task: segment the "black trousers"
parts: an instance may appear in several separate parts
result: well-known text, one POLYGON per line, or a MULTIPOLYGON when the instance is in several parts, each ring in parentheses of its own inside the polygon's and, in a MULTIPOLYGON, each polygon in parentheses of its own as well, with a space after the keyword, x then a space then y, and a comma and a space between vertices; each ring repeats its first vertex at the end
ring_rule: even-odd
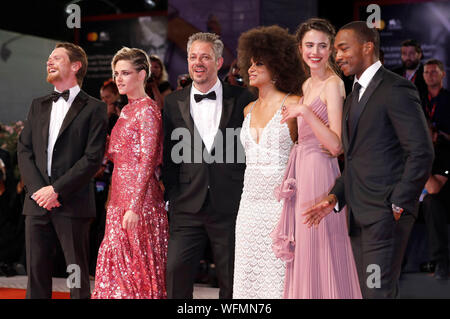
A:
POLYGON ((400 277, 402 261, 407 245, 409 236, 416 218, 408 213, 403 213, 399 221, 395 221, 392 213, 387 213, 385 218, 371 225, 362 225, 358 223, 357 218, 351 218, 351 242, 359 279, 360 286, 363 298, 374 299, 394 298, 398 297, 398 282, 400 277))
POLYGON ((90 218, 73 218, 62 216, 49 212, 43 216, 26 216, 25 222, 27 267, 28 281, 26 296, 27 299, 50 299, 52 294, 52 276, 54 259, 56 251, 56 242, 59 241, 61 245, 67 265, 72 267, 70 275, 74 275, 69 286, 70 290, 70 295, 72 299, 85 299, 90 298, 90 287, 88 262, 89 248, 89 232, 90 218))
POLYGON ((424 199, 422 203, 422 210, 427 229, 429 246, 430 248, 430 256, 432 261, 447 263, 447 265, 449 260, 448 239, 448 231, 447 220, 449 213, 446 206, 446 199, 443 194, 428 194, 424 199))
POLYGON ((215 264, 219 287, 219 298, 224 299, 232 299, 232 293, 234 262, 235 236, 235 227, 237 212, 232 212, 225 214, 219 213, 212 208, 208 195, 202 208, 198 213, 169 212, 169 227, 170 231, 169 236, 167 270, 167 290, 168 298, 177 299, 193 299, 193 288, 195 276, 198 269, 199 263, 204 253, 206 245, 209 239, 215 264))

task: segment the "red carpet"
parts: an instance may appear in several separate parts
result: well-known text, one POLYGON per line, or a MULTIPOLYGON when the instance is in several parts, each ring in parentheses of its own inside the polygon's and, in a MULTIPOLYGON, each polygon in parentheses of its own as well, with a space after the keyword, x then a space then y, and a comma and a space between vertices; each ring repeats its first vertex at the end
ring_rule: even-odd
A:
MULTIPOLYGON (((25 299, 26 290, 24 289, 4 288, 0 288, 0 299, 25 299)), ((52 299, 70 299, 70 294, 67 292, 53 292, 52 295, 52 299)))

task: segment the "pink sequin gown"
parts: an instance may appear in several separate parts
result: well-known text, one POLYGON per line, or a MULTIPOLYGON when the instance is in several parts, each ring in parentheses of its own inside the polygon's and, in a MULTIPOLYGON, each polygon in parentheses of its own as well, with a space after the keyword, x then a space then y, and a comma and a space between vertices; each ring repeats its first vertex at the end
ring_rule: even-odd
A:
MULTIPOLYGON (((319 141, 314 134, 311 128, 302 117, 298 117, 298 143, 291 151, 283 184, 277 190, 278 198, 284 198, 284 204, 279 223, 272 233, 274 251, 276 255, 287 262, 284 292, 284 298, 309 299, 345 299, 362 298, 350 240, 348 234, 346 220, 346 209, 337 214, 332 212, 323 219, 317 228, 313 227, 309 228, 304 223, 304 217, 300 214, 326 197, 340 173, 337 158, 331 158, 322 152, 319 141)), ((328 126, 327 105, 317 97, 309 106, 312 111, 328 126)))
POLYGON ((122 299, 139 298, 151 299, 166 298, 166 290, 165 283, 168 236, 168 223, 167 216, 164 206, 163 194, 155 174, 162 162, 162 125, 161 114, 155 102, 147 97, 130 101, 123 109, 121 115, 113 129, 107 155, 114 161, 110 198, 108 203, 105 234, 99 252, 96 269, 95 287, 91 298, 99 299, 118 298, 122 299), (130 209, 140 216, 137 228, 131 231, 122 230, 122 219, 125 212, 130 209))

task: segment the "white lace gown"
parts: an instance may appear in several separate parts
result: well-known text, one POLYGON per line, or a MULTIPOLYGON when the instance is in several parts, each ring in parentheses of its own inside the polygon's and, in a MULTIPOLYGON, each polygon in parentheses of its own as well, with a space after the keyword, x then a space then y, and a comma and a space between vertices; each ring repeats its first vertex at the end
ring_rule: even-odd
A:
POLYGON ((285 278, 285 263, 276 258, 272 250, 272 239, 270 235, 279 220, 282 209, 282 203, 275 200, 274 189, 281 184, 293 143, 289 133, 289 129, 286 123, 280 125, 281 117, 281 106, 263 130, 258 145, 250 132, 251 109, 244 120, 242 127, 240 138, 246 154, 246 169, 244 179, 244 185, 236 225, 236 235, 233 298, 238 299, 275 299, 282 298, 285 278))

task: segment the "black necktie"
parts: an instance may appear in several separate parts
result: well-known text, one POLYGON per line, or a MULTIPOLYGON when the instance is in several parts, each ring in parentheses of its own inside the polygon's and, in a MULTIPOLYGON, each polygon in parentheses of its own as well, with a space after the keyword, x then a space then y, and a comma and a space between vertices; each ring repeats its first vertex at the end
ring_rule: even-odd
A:
POLYGON ((61 97, 66 101, 68 101, 70 93, 70 91, 68 90, 66 90, 60 93, 56 91, 52 92, 51 97, 54 103, 55 102, 61 97))
POLYGON ((198 103, 202 100, 206 98, 207 99, 216 100, 216 95, 215 91, 211 91, 210 93, 206 94, 194 94, 194 98, 197 103, 198 103))
POLYGON ((361 87, 361 85, 357 82, 355 82, 352 92, 352 96, 349 113, 348 124, 348 133, 349 139, 351 138, 357 121, 358 106, 359 100, 359 94, 361 87))

